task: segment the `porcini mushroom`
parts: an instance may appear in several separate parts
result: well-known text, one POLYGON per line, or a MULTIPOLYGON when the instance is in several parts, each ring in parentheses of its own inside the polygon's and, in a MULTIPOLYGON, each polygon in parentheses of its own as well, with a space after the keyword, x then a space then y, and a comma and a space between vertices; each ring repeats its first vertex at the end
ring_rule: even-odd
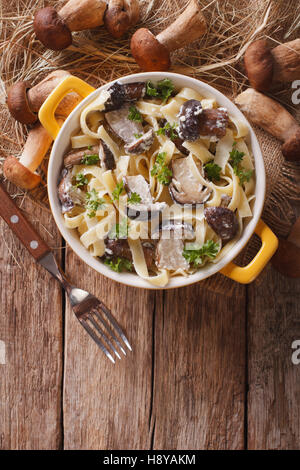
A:
POLYGON ((275 254, 272 259, 272 264, 274 268, 282 274, 288 277, 293 278, 300 278, 300 216, 293 226, 291 232, 286 240, 283 239, 279 240, 279 245, 277 250, 275 254))
POLYGON ((155 37, 147 28, 139 28, 133 35, 131 41, 131 53, 142 70, 149 71, 162 71, 167 70, 170 66, 170 53, 189 44, 204 35, 207 29, 206 21, 201 11, 200 3, 196 0, 191 0, 187 7, 177 19, 163 31, 155 37))
MULTIPOLYGON (((115 239, 105 238, 105 244, 106 246, 104 259, 110 259, 114 260, 121 257, 128 260, 132 262, 132 255, 127 239, 115 239)), ((151 240, 141 240, 142 247, 148 269, 153 268, 155 253, 155 242, 151 240)))
MULTIPOLYGON (((211 189, 202 185, 202 183, 198 181, 189 167, 187 161, 189 160, 185 157, 179 158, 172 161, 172 170, 173 176, 171 184, 169 186, 169 191, 172 198, 175 203, 182 205, 186 204, 191 205, 202 204, 209 199, 211 193, 211 189)), ((201 173, 200 163, 198 161, 196 165, 201 173)))
POLYGON ((109 87, 107 91, 110 95, 108 99, 105 104, 105 112, 116 110, 121 108, 124 103, 133 102, 143 98, 146 92, 146 86, 145 82, 133 82, 124 84, 117 81, 109 87))
POLYGON ((251 122, 261 127, 279 140, 283 142, 282 151, 285 158, 290 161, 296 161, 300 160, 300 126, 290 113, 276 101, 252 88, 251 87, 237 96, 235 101, 242 111, 251 122))
POLYGON ((253 42, 247 49, 244 58, 245 69, 249 80, 252 87, 260 91, 268 91, 273 84, 290 82, 299 78, 300 74, 300 39, 298 39, 279 45, 271 50, 266 40, 262 39, 253 42))
POLYGON ((203 109, 200 101, 193 99, 186 101, 181 107, 178 115, 179 119, 179 137, 188 141, 194 141, 200 138, 200 136, 214 136, 218 138, 221 138, 225 136, 229 118, 227 110, 224 108, 210 109, 203 109))
POLYGON ((37 124, 30 130, 20 158, 20 160, 13 156, 7 157, 3 165, 3 169, 5 177, 19 187, 25 189, 32 189, 40 183, 41 177, 35 171, 38 167, 46 154, 52 142, 52 139, 45 129, 39 124, 37 124))
POLYGON ((107 9, 104 16, 104 24, 108 32, 115 38, 120 38, 134 25, 138 22, 139 18, 139 0, 109 0, 107 9))
POLYGON ((220 206, 216 207, 213 206, 205 208, 204 212, 205 218, 208 224, 221 239, 223 243, 227 243, 229 241, 234 238, 238 231, 239 225, 238 220, 233 211, 225 207, 220 206))
POLYGON ((72 170, 65 168, 62 171, 62 177, 60 182, 58 186, 58 194, 61 204, 62 214, 70 211, 77 205, 83 206, 85 202, 85 194, 81 190, 81 189, 77 187, 72 184, 72 170))
MULTIPOLYGON (((63 79, 70 75, 69 72, 62 70, 56 70, 48 75, 47 77, 33 87, 30 87, 29 83, 25 81, 16 82, 8 91, 7 96, 7 104, 11 114, 16 120, 24 124, 31 124, 37 121, 38 117, 38 111, 48 96, 63 79)), ((80 99, 78 95, 74 93, 70 93, 64 97, 58 106, 56 112, 58 116, 66 117, 78 103, 80 99)))
POLYGON ((195 235, 192 225, 178 220, 163 220, 153 233, 152 238, 159 238, 156 248, 156 264, 158 268, 163 269, 175 270, 180 269, 189 269, 189 262, 183 257, 184 240, 190 240, 194 239, 195 235))
POLYGON ((84 157, 97 154, 98 156, 99 150, 99 145, 94 145, 90 147, 86 147, 79 149, 72 149, 68 151, 64 157, 64 166, 68 169, 75 165, 78 165, 84 163, 84 157))
POLYGON ((58 12, 52 7, 46 7, 36 12, 34 19, 34 29, 37 39, 41 41, 45 47, 54 50, 61 50, 66 48, 72 44, 72 32, 85 30, 98 27, 105 23, 108 30, 113 37, 119 38, 134 24, 138 21, 139 15, 139 2, 136 0, 110 0, 109 3, 105 0, 69 0, 58 12))

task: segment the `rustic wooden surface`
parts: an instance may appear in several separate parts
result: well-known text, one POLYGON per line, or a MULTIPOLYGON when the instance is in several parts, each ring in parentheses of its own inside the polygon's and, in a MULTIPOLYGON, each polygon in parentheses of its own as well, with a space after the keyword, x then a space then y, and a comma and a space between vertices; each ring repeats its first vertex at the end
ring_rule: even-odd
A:
MULTIPOLYGON (((239 295, 228 297, 205 290, 200 284, 172 291, 144 291, 119 285, 95 273, 67 248, 65 258, 66 271, 74 282, 98 295, 112 310, 126 331, 133 345, 133 352, 113 366, 85 333, 74 317, 57 284, 48 274, 35 264, 4 222, 0 220, 1 245, 0 250, 1 268, 0 340, 6 345, 6 358, 0 353, 0 449, 275 449, 300 448, 300 367, 291 363, 291 343, 300 337, 300 325, 298 308, 300 296, 300 282, 286 279, 268 266, 260 283, 240 288, 239 295)), ((33 220, 44 238, 56 249, 62 245, 51 216, 27 203, 25 209, 34 214, 33 220), (52 239, 46 230, 56 235, 52 239)))

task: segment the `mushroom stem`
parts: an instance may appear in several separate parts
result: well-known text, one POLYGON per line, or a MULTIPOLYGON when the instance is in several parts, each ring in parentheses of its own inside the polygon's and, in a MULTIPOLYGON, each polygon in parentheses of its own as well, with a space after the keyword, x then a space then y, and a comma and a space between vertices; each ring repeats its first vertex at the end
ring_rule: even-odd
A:
MULTIPOLYGON (((7 104, 12 115, 16 120, 25 124, 30 124, 36 122, 38 118, 37 114, 40 108, 48 96, 61 81, 71 73, 63 70, 58 70, 51 73, 44 79, 36 85, 31 88, 27 82, 18 82, 11 87, 8 92, 7 104)), ((70 93, 61 101, 56 111, 56 115, 66 117, 78 103, 80 99, 78 95, 74 93, 70 93)))
POLYGON ((251 88, 250 88, 237 96, 235 101, 242 111, 251 122, 261 127, 266 131, 278 139, 283 142, 282 151, 286 159, 291 161, 300 160, 300 126, 290 113, 277 102, 269 97, 251 88))
POLYGON ((245 54, 244 60, 246 72, 249 80, 252 87, 260 91, 267 91, 271 88, 273 84, 290 82, 299 78, 300 74, 300 38, 280 45, 270 50, 267 40, 262 39, 253 42, 248 48, 245 54))
MULTIPOLYGON (((6 178, 19 187, 26 189, 32 189, 40 183, 41 177, 34 171, 38 168, 46 154, 52 142, 52 138, 51 137, 41 124, 36 124, 29 132, 20 159, 13 156, 10 156, 5 160, 3 168, 4 174, 6 178)), ((63 120, 59 119, 59 123, 62 124, 63 120)))
POLYGON ((170 52, 183 47, 201 37, 206 32, 207 28, 206 22, 201 10, 200 6, 197 0, 191 0, 182 14, 169 26, 155 37, 147 28, 141 28, 136 31, 132 37, 131 42, 131 51, 133 56, 140 67, 146 71, 160 71, 167 70, 170 66, 170 52))
POLYGON ((80 31, 88 29, 97 27, 103 25, 103 20, 105 11, 107 7, 106 1, 102 0, 69 0, 59 11, 58 13, 60 17, 64 22, 71 32, 74 31, 80 31))
POLYGON ((200 37, 206 32, 207 28, 206 21, 201 11, 200 5, 197 0, 192 0, 182 14, 167 28, 156 36, 157 40, 167 48, 170 52, 186 46, 200 37))

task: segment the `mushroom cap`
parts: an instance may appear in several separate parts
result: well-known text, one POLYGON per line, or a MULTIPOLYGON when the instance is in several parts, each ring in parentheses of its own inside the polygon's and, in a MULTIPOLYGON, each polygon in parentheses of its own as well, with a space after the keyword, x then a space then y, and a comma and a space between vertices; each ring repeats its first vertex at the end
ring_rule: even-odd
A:
POLYGON ((247 75, 251 86, 257 90, 262 91, 267 91, 270 87, 272 82, 273 74, 273 60, 272 55, 269 48, 266 40, 262 39, 253 42, 247 49, 244 58, 244 63, 247 75))
POLYGON ((72 37, 71 32, 67 26, 53 7, 46 7, 38 10, 34 17, 34 29, 37 39, 41 41, 44 46, 52 50, 61 50, 66 48, 72 44, 72 37))
POLYGON ((169 69, 170 65, 170 55, 168 49, 156 39, 154 35, 146 28, 139 28, 134 34, 131 39, 131 51, 133 56, 138 64, 142 70, 149 71, 165 71, 169 69))
POLYGON ((36 187, 40 183, 41 179, 40 175, 32 172, 27 168, 20 163, 18 159, 13 156, 8 156, 5 161, 3 167, 4 174, 7 179, 12 182, 19 187, 30 190, 36 187))
POLYGON ((139 16, 139 0, 129 0, 129 2, 125 0, 114 0, 109 2, 109 3, 104 16, 104 24, 111 36, 117 39, 121 38, 128 30, 132 26, 138 22, 139 16))
POLYGON ((292 137, 285 142, 282 146, 282 152, 287 161, 300 161, 300 128, 299 128, 292 137))
POLYGON ((8 91, 7 96, 7 104, 10 112, 13 117, 18 121, 24 124, 31 124, 37 121, 38 117, 35 113, 31 111, 28 101, 27 96, 27 89, 30 88, 30 84, 24 81, 20 81, 11 86, 8 91))

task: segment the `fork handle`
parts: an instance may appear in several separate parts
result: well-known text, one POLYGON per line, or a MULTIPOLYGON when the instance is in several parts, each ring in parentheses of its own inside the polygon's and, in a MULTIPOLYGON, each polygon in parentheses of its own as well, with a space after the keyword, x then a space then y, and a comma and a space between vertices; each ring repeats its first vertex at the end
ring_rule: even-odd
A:
POLYGON ((47 244, 46 244, 27 220, 6 191, 0 182, 0 215, 12 230, 34 258, 37 261, 51 251, 47 244))

